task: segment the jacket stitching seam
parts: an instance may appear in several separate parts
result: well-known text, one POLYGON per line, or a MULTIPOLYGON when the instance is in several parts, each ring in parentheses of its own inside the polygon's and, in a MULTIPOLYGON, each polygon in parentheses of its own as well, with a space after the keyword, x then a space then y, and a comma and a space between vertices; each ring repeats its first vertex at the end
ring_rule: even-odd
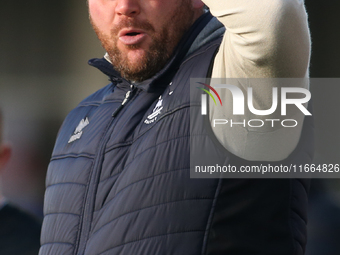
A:
POLYGON ((93 106, 98 107, 103 103, 99 101, 100 102, 91 102, 80 104, 74 109, 76 109, 82 107, 93 106))
POLYGON ((167 112, 156 121, 154 125, 153 125, 147 129, 142 133, 134 139, 130 141, 123 143, 116 144, 109 147, 105 152, 106 153, 110 152, 111 151, 120 147, 123 147, 128 146, 135 142, 141 137, 148 131, 155 126, 156 123, 159 123, 159 121, 168 116, 180 110, 190 107, 190 105, 185 104, 183 105, 178 107, 167 112))
MULTIPOLYGON (((146 149, 142 152, 136 155, 135 156, 133 159, 134 160, 139 156, 151 149, 168 142, 176 140, 181 139, 192 136, 204 136, 204 134, 198 134, 194 135, 190 134, 192 135, 187 135, 170 139, 165 141, 163 141, 153 146, 146 149)), ((113 178, 118 175, 131 164, 132 164, 132 161, 125 165, 125 166, 123 170, 115 174, 100 181, 99 184, 102 182, 103 182, 112 178, 113 178)), ((174 171, 178 170, 180 169, 177 169, 174 171)))
POLYGON ((289 203, 288 217, 289 223, 290 233, 292 241, 293 249, 293 254, 296 254, 297 248, 295 243, 295 239, 293 231, 292 220, 291 221, 292 215, 292 203, 293 189, 292 178, 289 182, 290 186, 289 203))
MULTIPOLYGON (((171 170, 171 169, 167 171, 159 173, 155 175, 153 175, 139 180, 141 181, 145 179, 151 178, 151 177, 163 174, 174 171, 189 169, 187 168, 177 168, 179 169, 175 169, 171 170)), ((125 166, 123 170, 115 174, 104 179, 99 182, 99 184, 117 176, 118 175, 128 167, 132 162, 131 162, 126 165, 125 166)), ((141 155, 141 153, 137 155, 136 156, 135 158, 134 156, 134 160, 137 156, 141 155)), ((128 185, 132 184, 134 183, 131 183, 128 185)), ((155 148, 157 146, 156 144, 155 148)), ((169 141, 171 141, 170 139, 169 141)))
POLYGON ((122 101, 118 99, 109 99, 107 100, 95 102, 91 102, 80 104, 75 108, 75 109, 79 107, 83 107, 92 106, 98 107, 103 104, 112 103, 121 103, 122 101))
POLYGON ((293 188, 294 190, 292 181, 296 181, 299 179, 293 179, 291 180, 290 181, 290 186, 291 192, 290 196, 289 217, 289 225, 291 233, 293 248, 293 254, 298 254, 298 249, 297 245, 299 245, 303 251, 303 246, 294 234, 294 230, 292 230, 296 227, 292 225, 296 225, 295 224, 292 219, 293 215, 292 214, 294 213, 298 215, 300 219, 302 219, 305 224, 307 224, 303 218, 293 209, 292 205, 292 201, 295 197, 293 193, 294 193, 293 188))
MULTIPOLYGON (((163 141, 148 148, 144 150, 138 154, 135 155, 133 159, 134 160, 138 157, 150 150, 155 148, 159 146, 160 145, 162 145, 171 141, 172 141, 172 142, 177 140, 186 138, 196 136, 204 136, 204 134, 188 134, 190 135, 185 135, 178 137, 166 140, 167 141, 163 141)), ((129 165, 133 163, 132 161, 130 162, 129 163, 125 165, 125 168, 129 166, 129 165)))
MULTIPOLYGON (((198 53, 194 54, 182 62, 180 67, 185 64, 185 63, 198 56, 204 54, 211 49, 211 48, 217 46, 215 45, 219 46, 221 44, 218 42, 214 43, 213 42, 210 46, 205 49, 200 51, 201 52, 196 52, 198 53)), ((214 41, 220 40, 220 36, 219 38, 214 41)))
POLYGON ((67 184, 73 185, 86 186, 86 184, 84 184, 73 182, 61 182, 59 183, 51 184, 47 186, 46 185, 46 190, 51 187, 61 185, 69 185, 67 184))
MULTIPOLYGON (((109 200, 99 209, 93 212, 97 212, 99 211, 105 207, 115 198, 116 198, 119 193, 129 187, 140 182, 153 178, 157 176, 159 176, 164 175, 169 173, 173 173, 177 171, 187 170, 189 168, 179 168, 181 169, 177 169, 171 170, 154 175, 146 177, 147 178, 140 179, 124 187, 118 191, 117 192, 113 197, 109 200)), ((105 181, 111 178, 112 177, 105 179, 105 181)), ((116 176, 111 176, 113 177, 117 176, 115 175, 116 176)))
POLYGON ((132 161, 126 164, 125 167, 126 168, 131 164, 132 164, 135 159, 148 151, 157 147, 160 145, 162 145, 169 142, 174 141, 181 139, 182 139, 195 136, 204 136, 204 134, 194 134, 196 135, 188 134, 190 135, 185 135, 178 137, 169 139, 165 141, 163 141, 150 147, 149 147, 138 154, 137 154, 133 157, 132 161))
POLYGON ((138 136, 136 138, 134 141, 138 140, 141 137, 148 131, 151 129, 158 123, 163 119, 166 117, 167 117, 175 113, 176 112, 190 107, 190 103, 188 104, 189 103, 185 103, 175 108, 164 113, 164 115, 160 116, 159 120, 158 118, 154 125, 152 125, 142 133, 138 136))
POLYGON ((40 246, 42 247, 46 245, 51 245, 55 244, 68 245, 74 246, 74 244, 66 242, 47 242, 49 243, 45 243, 40 246))
POLYGON ((135 159, 144 153, 145 153, 151 149, 152 149, 161 145, 165 143, 167 143, 171 141, 175 141, 176 140, 185 138, 190 136, 191 135, 186 135, 184 136, 178 137, 166 140, 167 141, 163 141, 144 150, 138 154, 134 156, 132 160, 124 166, 124 169, 118 173, 109 177, 105 179, 100 181, 100 183, 107 180, 108 179, 115 177, 117 175, 118 175, 131 164, 132 164, 135 159))
POLYGON ((45 216, 56 215, 60 214, 65 215, 69 215, 76 216, 80 217, 80 214, 71 213, 63 212, 57 212, 53 213, 47 213, 43 216, 47 217, 45 216))
POLYGON ((129 214, 130 214, 142 211, 143 210, 149 209, 153 207, 168 205, 173 203, 177 203, 187 201, 192 201, 207 200, 211 200, 214 198, 201 197, 203 198, 191 198, 179 200, 166 202, 153 205, 149 206, 134 210, 134 211, 127 212, 118 216, 115 218, 107 222, 94 232, 93 232, 91 237, 95 236, 101 229, 110 224, 116 220, 120 218, 129 214))
POLYGON ((208 244, 208 240, 211 229, 216 206, 217 200, 220 193, 221 188, 222 184, 222 179, 220 178, 216 187, 215 195, 212 204, 211 209, 207 223, 203 241, 201 255, 206 254, 206 252, 208 244))
POLYGON ((170 233, 162 234, 154 236, 144 238, 135 240, 134 241, 130 241, 116 246, 110 248, 98 254, 99 255, 109 251, 110 250, 111 250, 118 247, 126 245, 132 243, 142 241, 148 239, 160 237, 165 236, 176 234, 192 232, 204 232, 204 230, 188 230, 186 231, 182 231, 170 233))
MULTIPOLYGON (((103 151, 101 154, 101 151, 97 152, 93 160, 95 161, 91 164, 91 168, 89 170, 89 174, 87 183, 85 191, 82 198, 82 204, 80 217, 77 231, 76 236, 75 253, 79 253, 78 252, 80 248, 81 241, 81 237, 84 236, 83 231, 83 227, 86 223, 86 221, 85 220, 90 216, 85 214, 87 206, 87 201, 93 197, 88 194, 90 187, 91 181, 95 172, 98 168, 103 162, 103 158, 105 154, 105 150, 103 146, 103 151)), ((100 141, 97 147, 101 150, 102 146, 106 145, 108 141, 104 139, 106 135, 108 135, 110 128, 113 128, 114 119, 110 119, 103 130, 102 131, 100 135, 100 141)), ((88 235, 91 230, 91 226, 93 222, 91 219, 89 230, 90 231, 84 234, 88 235)), ((89 217, 93 217, 93 209, 90 214, 92 215, 89 217)), ((96 183, 96 191, 98 187, 98 183, 96 183)))
POLYGON ((51 161, 56 160, 68 158, 78 158, 82 157, 91 159, 95 159, 94 158, 95 155, 91 154, 62 154, 60 155, 56 155, 51 158, 51 161))
POLYGON ((307 222, 305 220, 296 209, 292 208, 291 209, 291 213, 292 213, 296 214, 299 218, 300 219, 304 222, 305 225, 307 225, 307 222))

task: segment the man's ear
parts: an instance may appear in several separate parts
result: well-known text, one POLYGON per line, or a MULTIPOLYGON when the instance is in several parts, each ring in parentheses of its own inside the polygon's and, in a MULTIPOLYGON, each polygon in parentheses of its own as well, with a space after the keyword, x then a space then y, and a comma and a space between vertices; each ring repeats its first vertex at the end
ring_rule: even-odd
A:
POLYGON ((0 146, 0 170, 5 167, 5 166, 8 162, 11 157, 12 151, 11 147, 9 145, 5 144, 4 144, 0 146))
POLYGON ((204 4, 201 0, 191 0, 193 8, 196 9, 198 9, 203 8, 204 4))

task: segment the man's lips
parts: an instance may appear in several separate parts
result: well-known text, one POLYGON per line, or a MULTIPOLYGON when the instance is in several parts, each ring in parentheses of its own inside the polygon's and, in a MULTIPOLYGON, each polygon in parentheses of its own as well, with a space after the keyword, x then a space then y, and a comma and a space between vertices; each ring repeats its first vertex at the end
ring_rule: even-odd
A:
POLYGON ((146 34, 143 30, 135 29, 122 29, 119 33, 118 35, 119 39, 123 44, 128 45, 132 45, 140 43, 146 36, 146 34))

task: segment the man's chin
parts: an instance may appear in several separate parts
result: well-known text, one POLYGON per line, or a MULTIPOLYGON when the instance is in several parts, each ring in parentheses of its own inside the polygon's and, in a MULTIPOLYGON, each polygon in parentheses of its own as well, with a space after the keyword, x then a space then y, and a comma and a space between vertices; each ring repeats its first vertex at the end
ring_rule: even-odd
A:
POLYGON ((122 52, 122 50, 119 55, 113 56, 111 56, 111 59, 115 59, 115 61, 113 61, 113 65, 116 69, 118 71, 121 73, 122 77, 128 80, 133 81, 141 81, 147 78, 150 78, 145 76, 150 71, 147 65, 147 54, 145 50, 141 49, 130 49, 130 50, 122 52))
POLYGON ((165 64, 169 57, 167 53, 166 46, 165 42, 156 40, 152 45, 146 41, 139 45, 138 44, 132 45, 125 45, 118 41, 115 47, 110 51, 108 50, 114 67, 122 76, 122 77, 132 81, 138 82, 143 81, 150 78, 160 70, 165 64))
POLYGON ((130 49, 125 55, 127 60, 129 64, 129 65, 133 66, 140 65, 145 62, 146 55, 146 51, 144 49, 140 49, 140 48, 138 49, 130 49))

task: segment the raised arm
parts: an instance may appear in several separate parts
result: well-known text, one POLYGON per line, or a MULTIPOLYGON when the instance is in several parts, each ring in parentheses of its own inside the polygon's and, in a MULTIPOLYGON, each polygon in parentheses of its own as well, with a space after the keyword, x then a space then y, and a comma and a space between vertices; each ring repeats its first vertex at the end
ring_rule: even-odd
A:
MULTIPOLYGON (((311 44, 307 18, 303 0, 204 0, 205 4, 209 7, 211 12, 227 28, 219 50, 216 56, 213 68, 212 78, 301 78, 308 77, 311 44)), ((236 126, 232 128, 226 125, 221 125, 214 128, 214 132, 225 148, 239 157, 249 160, 262 160, 275 161, 284 159, 293 151, 297 144, 301 133, 303 118, 298 109, 292 109, 285 119, 294 118, 300 123, 296 128, 288 129, 278 125, 274 128, 266 127, 255 129, 247 127, 236 126)), ((219 91, 224 103, 223 110, 210 103, 210 119, 233 119, 239 121, 253 119, 265 119, 269 116, 252 116, 249 112, 242 116, 232 116, 232 98, 230 92, 225 89, 219 91)), ((272 99, 270 85, 266 92, 262 86, 253 86, 253 91, 256 96, 253 103, 260 110, 270 109, 272 99)), ((239 82, 238 86, 245 92, 251 84, 239 82)), ((301 87, 308 87, 307 83, 300 83, 301 87)), ((280 118, 276 115, 271 117, 280 118)))
POLYGON ((310 54, 310 38, 306 13, 303 0, 204 0, 213 15, 217 17, 222 24, 226 27, 226 31, 222 45, 215 61, 213 76, 218 77, 239 78, 290 77, 304 77, 308 76, 308 70, 310 54))

